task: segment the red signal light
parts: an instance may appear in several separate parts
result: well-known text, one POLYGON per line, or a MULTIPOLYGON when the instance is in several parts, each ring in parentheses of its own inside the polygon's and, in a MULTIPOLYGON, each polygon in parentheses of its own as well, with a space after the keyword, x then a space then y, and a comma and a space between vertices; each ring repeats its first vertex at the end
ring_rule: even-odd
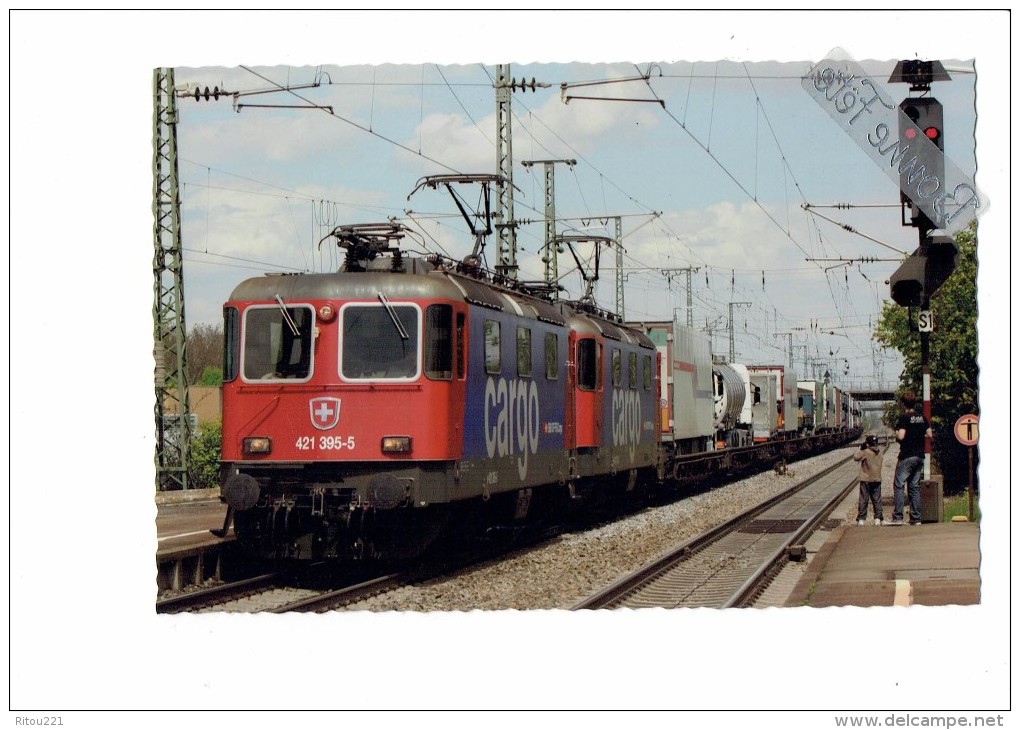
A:
POLYGON ((924 133, 929 139, 936 140, 940 135, 940 130, 935 127, 927 127, 924 131, 924 133))
POLYGON ((916 132, 913 127, 909 127, 904 130, 904 136, 909 140, 913 140, 916 136, 916 132))

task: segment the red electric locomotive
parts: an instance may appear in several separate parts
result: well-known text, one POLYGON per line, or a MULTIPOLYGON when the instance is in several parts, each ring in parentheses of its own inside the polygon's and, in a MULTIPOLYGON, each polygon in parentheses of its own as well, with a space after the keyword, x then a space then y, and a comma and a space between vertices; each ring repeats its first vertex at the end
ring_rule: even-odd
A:
POLYGON ((255 555, 301 559, 346 559, 411 556, 423 550, 445 527, 465 530, 522 520, 545 503, 609 489, 632 489, 641 471, 654 472, 658 458, 656 420, 659 387, 654 346, 645 335, 597 314, 490 283, 476 266, 405 257, 398 246, 405 229, 392 223, 342 227, 333 232, 348 257, 340 273, 266 276, 241 282, 224 306, 225 364, 223 392, 222 495, 231 510, 238 541, 255 555))

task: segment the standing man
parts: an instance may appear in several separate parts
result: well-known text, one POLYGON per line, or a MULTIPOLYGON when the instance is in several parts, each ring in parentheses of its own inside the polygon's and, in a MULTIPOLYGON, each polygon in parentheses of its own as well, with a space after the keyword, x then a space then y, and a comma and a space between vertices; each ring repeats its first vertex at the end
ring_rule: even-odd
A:
POLYGON ((903 393, 900 399, 903 411, 896 424, 896 439, 900 446, 894 478, 894 504, 891 525, 902 525, 904 512, 904 487, 907 485, 910 511, 909 522, 912 526, 921 524, 920 493, 920 480, 923 470, 925 447, 925 438, 931 436, 930 425, 923 415, 916 411, 916 395, 908 390, 903 393))

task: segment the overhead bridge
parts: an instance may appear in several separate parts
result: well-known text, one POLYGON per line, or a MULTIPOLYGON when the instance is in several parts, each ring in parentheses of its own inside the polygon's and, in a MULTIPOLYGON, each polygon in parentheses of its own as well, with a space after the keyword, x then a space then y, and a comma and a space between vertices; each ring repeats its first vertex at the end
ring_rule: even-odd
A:
POLYGON ((875 389, 873 390, 853 390, 849 391, 852 396, 857 402, 880 401, 893 401, 897 398, 892 390, 883 390, 875 389))

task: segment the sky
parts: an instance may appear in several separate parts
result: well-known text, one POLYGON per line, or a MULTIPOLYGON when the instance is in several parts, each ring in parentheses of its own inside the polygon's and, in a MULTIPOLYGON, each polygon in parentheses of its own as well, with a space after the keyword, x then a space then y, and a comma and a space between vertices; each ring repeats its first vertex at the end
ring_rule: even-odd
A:
MULTIPOLYGON (((11 707, 19 710, 259 707, 321 702, 328 706, 474 708, 621 708, 662 689, 673 706, 779 710, 755 720, 788 728, 831 723, 831 709, 998 710, 1009 706, 1011 557, 1008 440, 1009 288, 1008 14, 921 12, 195 12, 15 12, 10 15, 10 124, 9 388, 11 707), (432 190, 407 197, 423 174, 495 172, 493 70, 500 62, 551 87, 513 94, 514 159, 575 158, 578 165, 556 169, 557 214, 576 227, 605 215, 623 215, 627 319, 686 317, 684 290, 660 270, 694 266, 694 323, 713 327, 715 352, 728 349, 723 327, 730 302, 752 302, 736 308, 736 349, 742 359, 786 359, 784 340, 794 337, 795 352, 848 361, 847 378, 897 378, 898 363, 872 351, 865 325, 879 313, 895 260, 839 266, 843 259, 898 258, 916 246, 916 233, 899 225, 898 190, 792 78, 839 48, 883 77, 895 58, 938 59, 978 69, 933 88, 947 109, 947 156, 962 168, 972 164, 975 97, 978 184, 990 203, 980 219, 982 605, 968 608, 684 613, 648 616, 489 615, 297 617, 154 617, 152 273, 152 70, 174 66, 179 81, 246 91, 314 81, 320 65, 330 84, 298 92, 305 103, 332 105, 334 112, 230 107, 232 103, 180 100, 180 152, 187 322, 212 324, 236 283, 267 271, 324 271, 338 264, 315 246, 330 224, 400 218, 452 255, 464 255, 470 241, 449 200, 432 190), (657 98, 665 102, 561 100, 559 85, 649 72, 649 81, 580 87, 579 95, 657 98), (800 650, 825 653, 818 671, 804 670, 800 650), (803 205, 895 206, 803 211, 803 205), (72 600, 100 593, 112 592, 113 602, 72 600), (735 666, 732 653, 745 646, 753 652, 735 666), (633 656, 642 640, 658 651, 633 656), (822 714, 788 712, 809 703, 822 714)), ((541 190, 537 174, 514 162, 517 217, 539 218, 541 190)), ((536 279, 540 224, 521 226, 519 262, 536 279)), ((75 727, 113 727, 139 718, 78 712, 75 727)), ((613 277, 600 279, 599 302, 613 306, 613 277)), ((289 93, 245 97, 244 103, 287 103, 289 93)), ((170 727, 179 717, 146 713, 146 725, 170 727)), ((894 100, 905 96, 905 86, 884 85, 894 100)), ((193 722, 222 724, 222 717, 198 715, 193 722)), ((566 287, 579 285, 560 259, 566 287)))
MULTIPOLYGON (((624 316, 630 321, 688 320, 712 337, 714 354, 729 354, 730 303, 734 303, 734 354, 739 362, 789 362, 806 378, 828 371, 846 387, 894 386, 903 363, 896 352, 883 350, 870 338, 889 290, 885 280, 917 243, 916 229, 901 225, 898 188, 801 86, 801 76, 818 61, 673 60, 669 57, 648 57, 636 62, 512 64, 510 75, 546 86, 511 93, 512 154, 521 280, 542 280, 541 248, 544 243, 544 166, 523 161, 575 160, 555 165, 557 230, 563 235, 615 236, 618 215, 623 236, 624 316), (686 270, 691 270, 692 312, 687 311, 686 270)), ((334 242, 319 243, 335 225, 395 219, 413 229, 421 247, 462 259, 474 241, 446 191, 422 190, 407 198, 423 175, 497 173, 494 64, 289 65, 175 68, 177 87, 231 91, 217 102, 180 97, 178 136, 187 323, 218 323, 223 302, 238 281, 270 271, 334 271, 341 261, 334 242)), ((975 115, 974 59, 942 59, 954 78, 933 88, 946 109, 946 154, 973 176, 975 115)), ((603 250, 596 294, 601 306, 616 311, 616 251, 603 250)), ((896 103, 907 95, 907 85, 887 83, 896 58, 860 59, 896 103)), ((568 252, 559 259, 564 298, 578 298, 584 280, 568 252)), ((490 266, 497 260, 499 240, 493 234, 485 247, 490 266)), ((478 186, 458 186, 470 206, 478 202, 478 186)), ((588 267, 596 243, 578 246, 588 267)))

